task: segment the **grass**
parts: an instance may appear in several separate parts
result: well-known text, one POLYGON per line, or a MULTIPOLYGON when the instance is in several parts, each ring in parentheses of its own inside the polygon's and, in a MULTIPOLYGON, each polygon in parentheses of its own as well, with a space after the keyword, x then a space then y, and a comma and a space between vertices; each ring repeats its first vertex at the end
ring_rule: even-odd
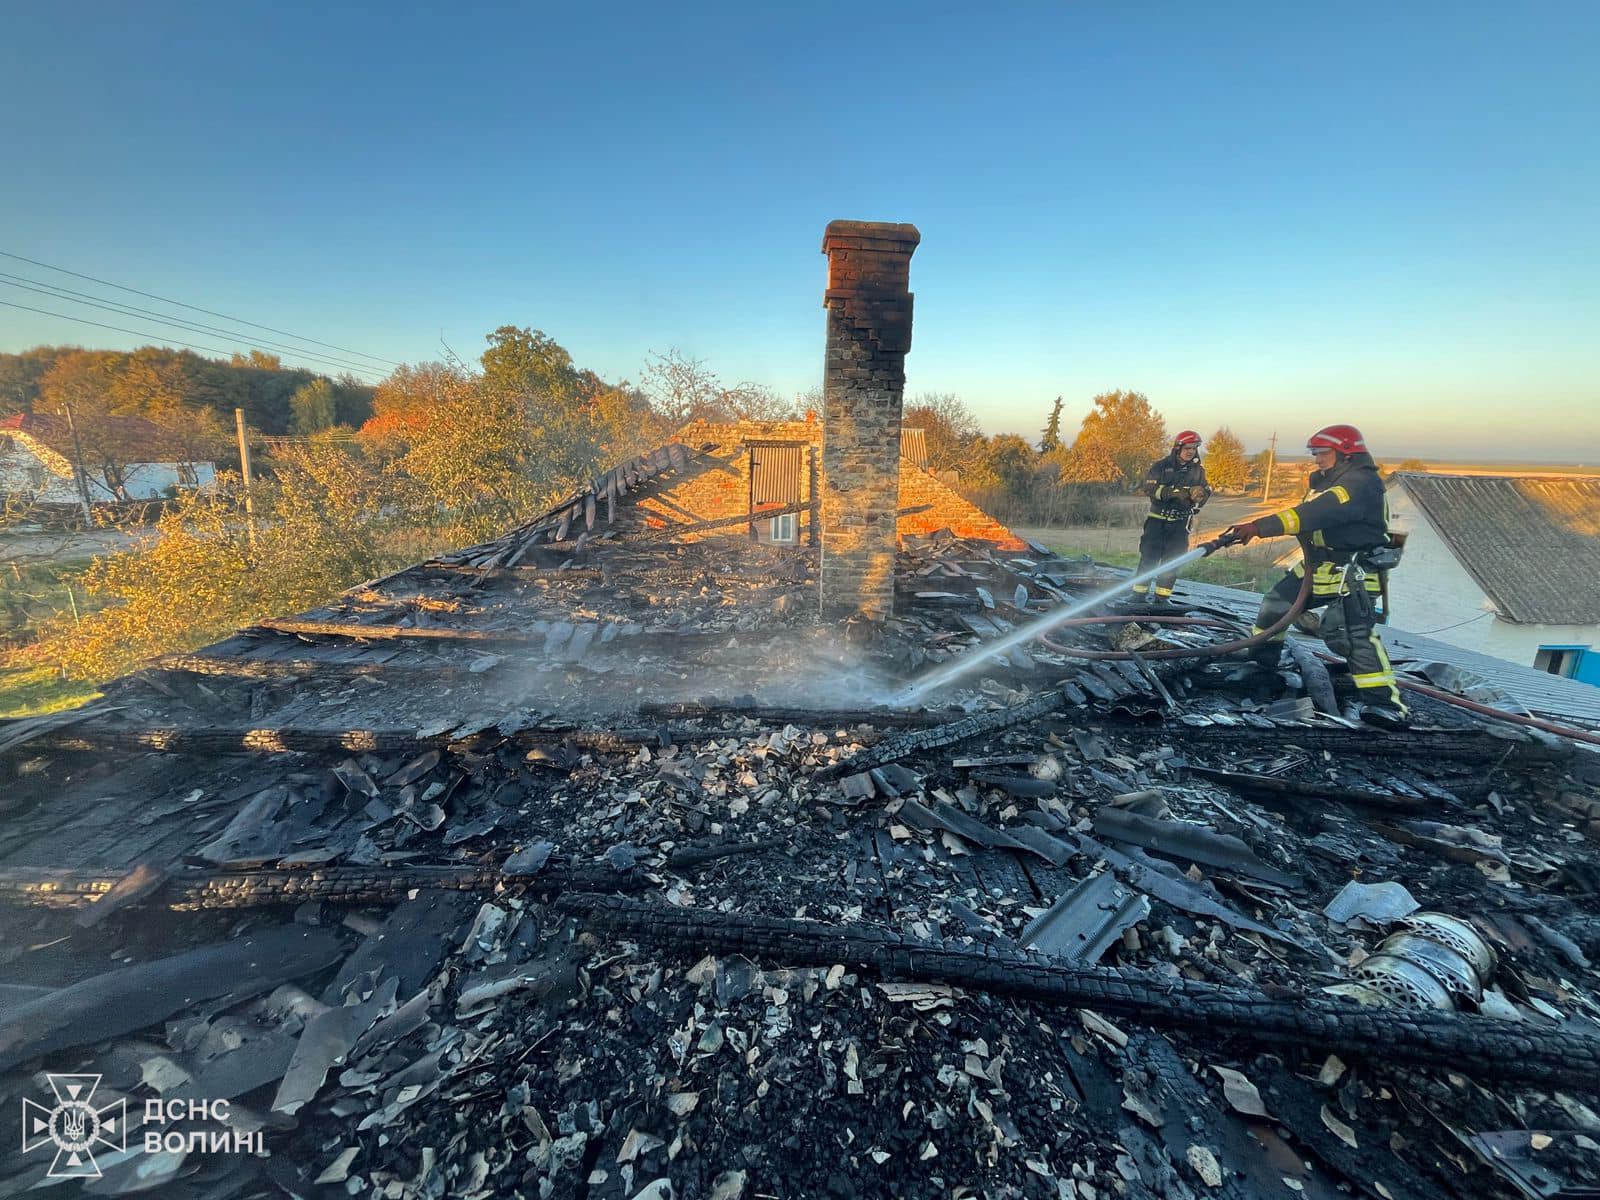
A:
POLYGON ((33 639, 40 627, 57 618, 70 618, 75 609, 81 616, 101 606, 103 602, 89 596, 79 582, 93 560, 86 558, 0 561, 0 643, 23 644, 33 639))
POLYGON ((42 715, 74 708, 94 698, 99 694, 94 684, 83 681, 63 679, 58 669, 52 666, 23 665, 0 665, 0 718, 18 718, 42 715))

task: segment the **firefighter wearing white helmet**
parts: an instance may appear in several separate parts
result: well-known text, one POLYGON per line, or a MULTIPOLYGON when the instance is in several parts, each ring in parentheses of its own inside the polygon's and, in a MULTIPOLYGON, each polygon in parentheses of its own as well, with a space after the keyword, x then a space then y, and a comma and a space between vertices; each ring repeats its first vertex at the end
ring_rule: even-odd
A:
MULTIPOLYGON (((1212 494, 1199 454, 1202 439, 1195 431, 1185 430, 1176 435, 1170 452, 1154 463, 1147 473, 1141 489, 1152 501, 1139 544, 1140 558, 1138 573, 1142 574, 1185 553, 1189 548, 1189 536, 1196 514, 1212 494)), ((1155 578, 1153 603, 1158 607, 1169 604, 1177 578, 1175 570, 1155 578)), ((1133 587, 1134 603, 1150 600, 1151 583, 1147 582, 1133 587)))

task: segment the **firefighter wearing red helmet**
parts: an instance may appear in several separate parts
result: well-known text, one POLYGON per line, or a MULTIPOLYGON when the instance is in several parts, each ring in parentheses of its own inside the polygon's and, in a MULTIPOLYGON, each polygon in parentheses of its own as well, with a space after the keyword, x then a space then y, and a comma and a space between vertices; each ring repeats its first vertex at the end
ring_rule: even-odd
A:
MULTIPOLYGON (((1142 574, 1179 556, 1189 549, 1189 534, 1196 514, 1212 494, 1199 454, 1202 438, 1193 430, 1185 430, 1176 435, 1170 452, 1152 464, 1140 489, 1152 500, 1139 545, 1140 557, 1138 573, 1142 574)), ((1154 582, 1154 604, 1162 607, 1169 603, 1177 577, 1176 572, 1159 575, 1154 582)), ((1132 590, 1136 603, 1149 599, 1150 582, 1137 584, 1132 590)))
MULTIPOLYGON (((1369 554, 1388 545, 1388 510, 1383 482, 1358 428, 1341 424, 1320 429, 1308 439, 1307 447, 1317 466, 1308 479, 1307 499, 1290 509, 1230 527, 1222 537, 1245 544, 1254 539, 1293 535, 1300 539, 1305 558, 1264 597, 1252 632, 1259 632, 1276 623, 1292 606, 1308 569, 1313 573, 1308 608, 1322 608, 1321 635, 1330 648, 1345 659, 1368 718, 1385 725, 1402 724, 1407 716, 1387 654, 1377 634, 1376 599, 1380 585, 1378 571, 1370 568, 1369 554)), ((1285 633, 1251 651, 1251 658, 1265 668, 1276 668, 1285 633)))

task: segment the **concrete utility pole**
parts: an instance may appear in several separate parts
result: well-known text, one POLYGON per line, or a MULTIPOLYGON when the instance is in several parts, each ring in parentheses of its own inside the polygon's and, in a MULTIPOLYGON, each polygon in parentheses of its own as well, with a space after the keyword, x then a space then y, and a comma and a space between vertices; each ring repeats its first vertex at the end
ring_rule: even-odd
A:
POLYGON ((237 438, 244 491, 248 545, 253 556, 255 550, 255 529, 251 464, 246 435, 246 426, 242 408, 235 408, 237 438))
POLYGON ((1267 466, 1265 473, 1262 501, 1263 505, 1270 501, 1272 484, 1272 476, 1275 465, 1276 432, 1274 432, 1269 442, 1267 466))

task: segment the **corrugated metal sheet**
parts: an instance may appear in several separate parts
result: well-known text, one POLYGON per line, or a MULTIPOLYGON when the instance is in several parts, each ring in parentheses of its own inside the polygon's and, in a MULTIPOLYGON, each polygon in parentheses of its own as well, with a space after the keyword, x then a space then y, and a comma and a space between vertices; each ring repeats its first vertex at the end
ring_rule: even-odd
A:
POLYGON ((1397 476, 1390 486, 1403 486, 1462 565, 1484 589, 1504 617, 1520 623, 1600 625, 1600 477, 1453 476, 1406 473, 1397 476))
POLYGON ((804 446, 796 444, 774 444, 752 443, 750 447, 751 479, 751 503, 753 508, 769 505, 787 505, 800 502, 804 496, 802 479, 804 446))
POLYGON ((929 463, 925 429, 920 428, 907 428, 903 427, 901 431, 901 456, 909 460, 922 469, 928 469, 929 463))

